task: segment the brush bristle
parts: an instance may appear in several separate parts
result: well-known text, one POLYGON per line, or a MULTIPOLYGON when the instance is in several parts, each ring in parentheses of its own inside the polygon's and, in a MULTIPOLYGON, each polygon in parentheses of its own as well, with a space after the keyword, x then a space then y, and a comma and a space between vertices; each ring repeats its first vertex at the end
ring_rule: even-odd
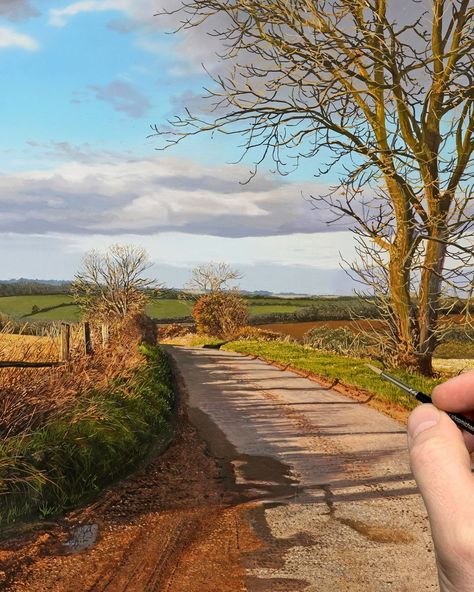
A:
POLYGON ((367 363, 366 366, 370 368, 371 370, 377 374, 381 375, 383 371, 380 369, 379 368, 367 363))

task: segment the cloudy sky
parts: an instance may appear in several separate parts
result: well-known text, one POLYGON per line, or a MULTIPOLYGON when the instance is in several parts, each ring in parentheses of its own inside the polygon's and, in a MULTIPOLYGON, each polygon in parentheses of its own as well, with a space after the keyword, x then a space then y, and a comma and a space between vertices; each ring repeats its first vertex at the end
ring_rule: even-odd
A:
POLYGON ((324 192, 331 180, 314 179, 315 164, 309 162, 285 179, 271 172, 271 162, 247 185, 250 161, 232 165, 240 155, 236 139, 201 136, 165 152, 157 150, 158 140, 150 136, 152 125, 162 126, 185 106, 198 103, 208 82, 201 63, 211 70, 222 67, 214 54, 215 43, 198 31, 185 35, 167 35, 170 23, 155 15, 163 6, 163 0, 0 0, 0 62, 3 79, 0 107, 1 134, 0 139, 0 246, 2 250, 0 280, 18 277, 72 279, 84 253, 91 248, 103 249, 115 242, 144 245, 155 264, 154 273, 169 286, 181 287, 193 266, 211 260, 229 262, 243 272, 242 288, 322 294, 351 293, 351 283, 339 267, 340 257, 352 259, 352 240, 349 232, 326 226, 326 217, 312 208, 309 195, 324 192))

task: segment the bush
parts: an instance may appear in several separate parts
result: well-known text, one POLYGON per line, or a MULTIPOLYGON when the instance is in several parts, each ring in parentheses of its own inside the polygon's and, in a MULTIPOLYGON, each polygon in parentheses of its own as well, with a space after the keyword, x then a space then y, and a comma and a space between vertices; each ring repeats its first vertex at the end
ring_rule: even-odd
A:
POLYGON ((176 337, 180 337, 186 335, 190 332, 190 327, 182 324, 175 323, 171 323, 164 326, 158 327, 157 332, 157 336, 158 340, 169 339, 176 337))
POLYGON ((195 304, 193 310, 193 314, 198 332, 225 339, 232 338, 236 333, 240 329, 248 324, 248 308, 246 302, 235 294, 228 292, 215 292, 201 297, 195 304))
POLYGON ((235 333, 234 338, 240 340, 255 340, 272 341, 276 341, 285 339, 285 337, 280 333, 272 331, 260 329, 256 327, 247 326, 239 330, 235 333))
POLYGON ((305 322, 326 320, 376 319, 381 317, 380 312, 375 303, 369 303, 362 300, 351 299, 348 303, 331 300, 327 301, 322 300, 310 306, 304 307, 294 312, 284 313, 280 313, 276 312, 263 315, 254 315, 251 319, 252 324, 290 323, 299 322, 305 322))
POLYGON ((155 445, 166 442, 171 434, 170 419, 174 401, 171 370, 166 354, 159 348, 142 346, 141 350, 146 362, 125 376, 115 377, 103 390, 91 390, 80 394, 74 406, 37 430, 5 439, 0 445, 0 524, 10 523, 23 517, 55 514, 88 500, 107 484, 133 470, 155 445))
POLYGON ((316 349, 338 354, 342 355, 365 356, 373 356, 378 357, 379 340, 379 335, 375 333, 373 337, 367 334, 358 334, 351 330, 343 327, 334 329, 325 326, 312 329, 305 334, 303 343, 316 349))
POLYGON ((451 327, 443 336, 442 341, 435 350, 435 357, 440 358, 449 359, 454 358, 461 359, 474 358, 474 329, 470 327, 460 327, 451 327))

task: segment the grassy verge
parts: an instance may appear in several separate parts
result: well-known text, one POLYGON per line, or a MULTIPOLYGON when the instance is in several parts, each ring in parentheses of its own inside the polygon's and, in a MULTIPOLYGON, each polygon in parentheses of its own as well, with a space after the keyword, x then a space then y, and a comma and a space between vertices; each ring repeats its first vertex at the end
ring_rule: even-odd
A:
POLYGON ((35 516, 45 517, 59 513, 91 499, 106 485, 134 469, 155 447, 169 439, 171 430, 170 423, 174 401, 171 371, 167 356, 160 348, 140 346, 144 362, 125 377, 115 377, 105 388, 80 393, 75 404, 63 415, 54 419, 39 429, 3 440, 0 445, 0 524, 5 525, 20 519, 35 516))
MULTIPOLYGON (((291 342, 271 341, 250 341, 245 340, 228 343, 221 349, 257 356, 269 361, 278 362, 332 380, 337 379, 340 383, 373 393, 377 399, 394 404, 410 410, 417 405, 416 401, 389 383, 382 380, 366 366, 367 362, 378 365, 371 360, 347 357, 318 351, 291 342)), ((429 393, 441 380, 432 379, 398 370, 392 370, 392 374, 400 378, 419 390, 429 393)))

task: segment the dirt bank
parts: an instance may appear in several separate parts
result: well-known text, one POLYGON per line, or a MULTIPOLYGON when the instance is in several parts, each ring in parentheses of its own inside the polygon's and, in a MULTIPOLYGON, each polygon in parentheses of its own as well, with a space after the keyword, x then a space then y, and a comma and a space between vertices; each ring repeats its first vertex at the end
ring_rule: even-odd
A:
POLYGON ((247 504, 234 505, 236 494, 230 486, 231 480, 222 467, 206 453, 206 446, 189 422, 185 410, 181 409, 176 440, 162 456, 152 461, 142 470, 104 493, 97 502, 76 512, 57 522, 36 525, 36 529, 16 538, 0 541, 0 589, 12 592, 100 592, 151 592, 155 591, 180 592, 239 592, 244 589, 245 574, 239 560, 241 554, 258 549, 260 544, 250 527, 247 504))

